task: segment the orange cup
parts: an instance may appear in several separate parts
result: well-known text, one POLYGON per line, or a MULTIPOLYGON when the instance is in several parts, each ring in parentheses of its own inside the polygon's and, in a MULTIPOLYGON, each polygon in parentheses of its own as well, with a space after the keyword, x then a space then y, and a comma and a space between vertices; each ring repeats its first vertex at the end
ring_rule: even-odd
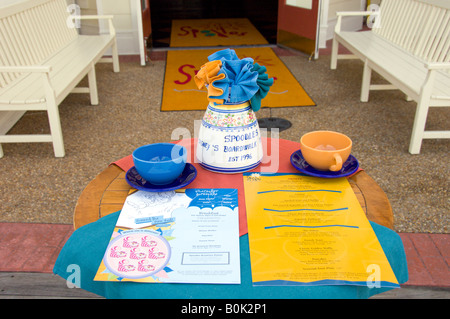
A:
POLYGON ((337 132, 329 131, 313 131, 302 136, 300 140, 302 154, 306 162, 316 169, 326 171, 338 171, 342 169, 342 166, 348 158, 350 154, 352 146, 352 140, 345 135, 337 132))

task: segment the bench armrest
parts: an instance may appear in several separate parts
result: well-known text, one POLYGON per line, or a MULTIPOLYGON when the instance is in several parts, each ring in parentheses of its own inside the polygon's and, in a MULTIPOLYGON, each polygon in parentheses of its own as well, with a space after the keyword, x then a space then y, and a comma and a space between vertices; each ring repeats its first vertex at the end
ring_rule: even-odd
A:
POLYGON ((42 76, 43 83, 47 98, 51 97, 54 98, 54 91, 51 82, 50 77, 50 73, 53 67, 42 65, 32 65, 30 66, 0 66, 0 72, 9 73, 41 73, 41 78, 42 76))
POLYGON ((99 20, 106 19, 108 20, 109 31, 111 35, 115 35, 116 33, 115 29, 113 25, 112 21, 114 17, 113 15, 71 15, 70 18, 72 18, 74 20, 78 19, 81 20, 90 20, 95 19, 99 20))
POLYGON ((359 16, 374 15, 378 15, 379 13, 379 11, 340 11, 335 14, 339 17, 340 16, 359 16))
POLYGON ((450 69, 450 63, 448 62, 428 62, 430 63, 425 63, 425 67, 430 70, 448 69, 450 69))
POLYGON ((80 16, 74 15, 70 17, 74 19, 88 20, 91 19, 111 19, 115 16, 111 15, 84 15, 80 16))
POLYGON ((337 17, 337 20, 334 31, 336 32, 340 32, 341 30, 342 17, 351 16, 378 16, 380 13, 380 11, 341 11, 336 13, 337 17))
POLYGON ((11 73, 49 73, 51 70, 51 66, 0 66, 0 72, 11 73))

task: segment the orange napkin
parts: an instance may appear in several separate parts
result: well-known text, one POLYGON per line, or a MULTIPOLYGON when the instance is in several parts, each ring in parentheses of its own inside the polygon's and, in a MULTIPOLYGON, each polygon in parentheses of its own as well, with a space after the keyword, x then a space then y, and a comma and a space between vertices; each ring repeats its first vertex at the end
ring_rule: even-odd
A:
POLYGON ((222 64, 221 60, 215 60, 206 63, 202 65, 200 71, 198 71, 194 78, 194 80, 198 88, 200 89, 206 86, 208 91, 207 96, 209 101, 218 103, 223 105, 223 99, 219 100, 212 97, 221 95, 224 93, 222 89, 214 87, 213 83, 218 80, 224 79, 226 76, 224 73, 218 74, 221 68, 222 64))

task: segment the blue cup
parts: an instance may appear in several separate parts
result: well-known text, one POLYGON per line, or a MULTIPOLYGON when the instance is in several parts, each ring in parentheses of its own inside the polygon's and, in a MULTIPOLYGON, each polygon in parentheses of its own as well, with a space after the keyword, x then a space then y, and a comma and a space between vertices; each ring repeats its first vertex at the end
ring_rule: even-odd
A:
POLYGON ((156 143, 142 146, 133 151, 132 155, 134 164, 139 175, 152 184, 157 185, 164 185, 172 183, 184 170, 187 160, 187 149, 180 145, 169 143, 156 143))

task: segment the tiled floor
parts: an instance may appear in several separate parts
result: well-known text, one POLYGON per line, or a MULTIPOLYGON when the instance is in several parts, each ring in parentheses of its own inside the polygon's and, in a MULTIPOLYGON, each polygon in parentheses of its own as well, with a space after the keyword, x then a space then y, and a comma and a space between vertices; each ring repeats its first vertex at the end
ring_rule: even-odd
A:
POLYGON ((409 278, 408 285, 450 287, 449 265, 450 259, 450 234, 402 233, 400 233, 404 246, 407 258, 409 274, 409 278))
POLYGON ((13 223, 0 223, 0 271, 5 272, 33 272, 52 273, 53 266, 63 245, 73 232, 73 225, 49 224, 13 223))
MULTIPOLYGON (((0 272, 29 272, 52 273, 53 266, 59 253, 65 242, 73 232, 73 225, 49 224, 13 223, 0 223, 0 272)), ((442 287, 450 287, 449 265, 450 259, 450 234, 400 233, 406 251, 409 273, 409 281, 404 285, 417 286, 442 287)))

